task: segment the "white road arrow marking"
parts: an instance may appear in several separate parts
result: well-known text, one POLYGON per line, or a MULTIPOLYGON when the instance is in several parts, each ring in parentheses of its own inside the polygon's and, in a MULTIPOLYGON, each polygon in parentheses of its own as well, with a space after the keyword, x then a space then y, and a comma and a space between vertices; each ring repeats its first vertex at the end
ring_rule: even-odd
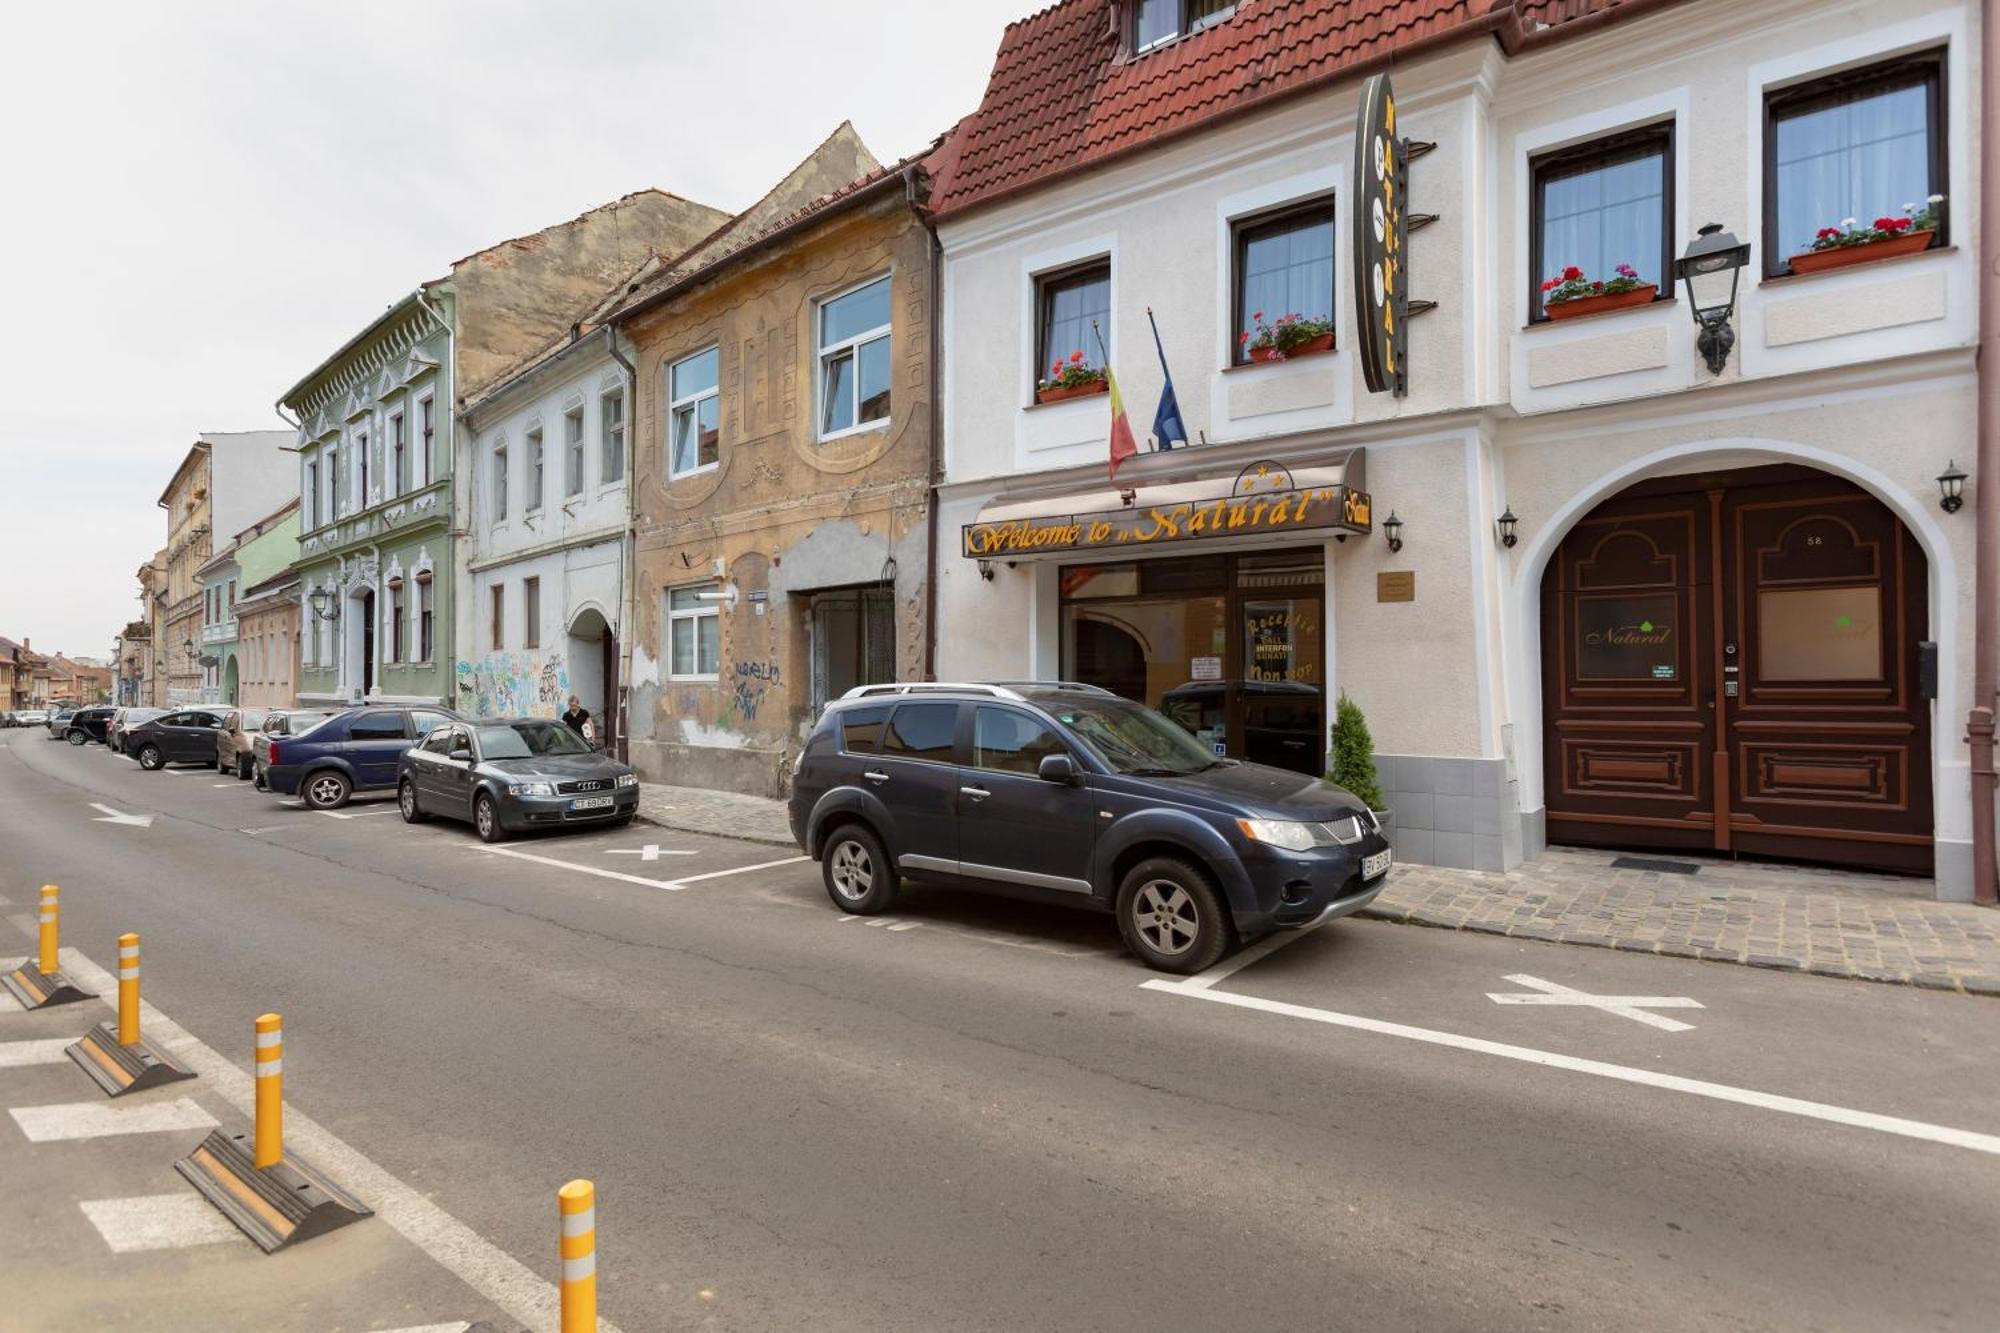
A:
POLYGON ((606 854, 639 856, 643 862, 655 862, 661 855, 676 856, 684 856, 697 854, 693 850, 677 849, 665 849, 655 844, 647 844, 641 848, 606 849, 606 854))
POLYGON ((1595 995, 1524 974, 1513 974, 1503 978, 1512 983, 1530 988, 1535 993, 1488 993, 1488 998, 1497 1004, 1535 1006, 1582 1006, 1595 1008, 1667 1031, 1692 1030, 1692 1025, 1645 1011, 1660 1008, 1703 1008, 1699 1002, 1689 997, 1611 995, 1595 995))
POLYGON ((155 816, 151 815, 132 815, 122 813, 107 805, 92 802, 90 807, 103 812, 103 816, 92 822, 107 822, 120 825, 127 825, 145 828, 149 827, 155 816))

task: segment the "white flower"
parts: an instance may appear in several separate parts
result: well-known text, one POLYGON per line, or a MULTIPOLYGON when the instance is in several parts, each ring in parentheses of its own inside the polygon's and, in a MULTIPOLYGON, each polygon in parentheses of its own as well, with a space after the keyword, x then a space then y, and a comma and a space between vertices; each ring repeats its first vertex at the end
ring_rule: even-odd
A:
POLYGON ((1902 206, 1904 213, 1912 213, 1916 211, 1916 204, 1907 202, 1902 206))
POLYGON ((1846 228, 1852 229, 1858 226, 1857 220, 1851 216, 1842 220, 1841 225, 1846 228))
POLYGON ((1933 194, 1928 197, 1928 203, 1935 204, 1944 202, 1945 196, 1938 194, 1933 194))

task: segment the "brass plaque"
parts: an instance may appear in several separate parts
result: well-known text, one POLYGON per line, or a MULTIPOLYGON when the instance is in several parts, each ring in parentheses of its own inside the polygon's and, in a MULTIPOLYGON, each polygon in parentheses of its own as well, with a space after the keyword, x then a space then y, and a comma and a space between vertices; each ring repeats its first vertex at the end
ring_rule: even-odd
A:
POLYGON ((1415 572, 1406 570, 1377 572, 1377 602, 1415 602, 1415 572))

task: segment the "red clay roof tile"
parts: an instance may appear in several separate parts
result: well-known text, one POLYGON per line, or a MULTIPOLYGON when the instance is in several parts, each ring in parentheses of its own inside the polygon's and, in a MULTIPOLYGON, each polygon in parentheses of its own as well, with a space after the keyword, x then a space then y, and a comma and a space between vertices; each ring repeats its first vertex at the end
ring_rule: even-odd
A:
POLYGON ((1065 0, 1007 27, 981 105, 959 128, 956 159, 931 201, 937 217, 954 214, 1142 147, 1236 111, 1278 100, 1430 40, 1474 35, 1512 25, 1514 31, 1552 28, 1647 0, 1368 0, 1240 0, 1231 18, 1139 55, 1124 54, 1122 0, 1065 0))

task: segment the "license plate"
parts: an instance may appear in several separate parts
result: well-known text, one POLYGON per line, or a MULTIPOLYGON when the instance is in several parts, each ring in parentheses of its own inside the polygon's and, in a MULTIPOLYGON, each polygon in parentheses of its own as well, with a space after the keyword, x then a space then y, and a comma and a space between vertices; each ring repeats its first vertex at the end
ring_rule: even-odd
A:
POLYGON ((1361 877, 1366 880, 1375 878, 1385 873, 1392 865, 1393 851, 1387 849, 1364 858, 1361 868, 1361 877))
POLYGON ((571 809, 577 811, 608 808, 614 806, 615 800, 612 796, 603 796, 577 799, 572 802, 571 809))

